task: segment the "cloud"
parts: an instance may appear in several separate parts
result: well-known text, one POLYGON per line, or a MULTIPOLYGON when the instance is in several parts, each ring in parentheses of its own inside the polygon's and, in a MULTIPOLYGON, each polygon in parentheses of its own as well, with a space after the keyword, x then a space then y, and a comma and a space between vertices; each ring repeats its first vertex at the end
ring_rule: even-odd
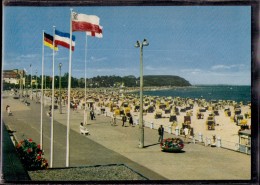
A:
POLYGON ((241 69, 245 68, 245 65, 243 64, 237 64, 233 65, 215 65, 211 67, 211 70, 222 70, 237 69, 241 69))
POLYGON ((25 55, 19 55, 11 58, 15 58, 12 60, 16 61, 20 61, 21 63, 21 61, 36 60, 40 59, 41 56, 38 54, 29 54, 25 55))
MULTIPOLYGON (((126 72, 130 70, 127 68, 88 68, 88 71, 91 71, 92 73, 94 72, 103 73, 107 72, 105 73, 115 73, 115 71, 117 72, 121 71, 122 73, 122 71, 126 72)), ((86 70, 82 69, 75 69, 72 71, 77 72, 83 72, 86 70)))
POLYGON ((184 69, 179 71, 183 74, 179 74, 180 76, 185 78, 187 80, 192 84, 217 84, 242 85, 246 85, 250 84, 250 81, 251 77, 250 72, 246 72, 240 73, 242 72, 238 70, 236 71, 215 71, 211 70, 193 69, 184 69))
POLYGON ((180 71, 184 73, 188 73, 193 74, 193 75, 198 74, 202 72, 202 70, 197 68, 193 68, 195 69, 181 69, 180 71))
MULTIPOLYGON (((64 61, 69 62, 69 57, 57 57, 56 56, 55 61, 64 61)), ((72 61, 73 63, 73 60, 72 61)))
POLYGON ((39 54, 23 54, 19 55, 13 54, 8 54, 4 56, 3 68, 6 69, 17 69, 25 67, 29 68, 29 64, 34 64, 39 62, 37 61, 41 61, 41 55, 39 54))
POLYGON ((149 66, 145 66, 145 68, 144 69, 148 71, 166 71, 170 68, 165 67, 161 67, 155 66, 157 67, 149 66))
POLYGON ((18 57, 26 59, 27 58, 31 58, 29 59, 39 57, 38 54, 26 54, 28 55, 24 55, 18 56, 18 57))
POLYGON ((90 57, 91 61, 96 62, 100 62, 108 60, 107 59, 107 57, 96 58, 93 56, 90 57))

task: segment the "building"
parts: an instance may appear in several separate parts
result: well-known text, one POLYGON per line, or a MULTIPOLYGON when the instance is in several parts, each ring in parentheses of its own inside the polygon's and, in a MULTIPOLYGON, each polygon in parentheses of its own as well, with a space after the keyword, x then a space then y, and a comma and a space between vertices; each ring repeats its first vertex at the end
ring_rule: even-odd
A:
POLYGON ((25 71, 23 70, 13 69, 15 70, 4 70, 2 76, 3 82, 9 83, 12 84, 20 84, 20 80, 24 86, 25 82, 25 71))

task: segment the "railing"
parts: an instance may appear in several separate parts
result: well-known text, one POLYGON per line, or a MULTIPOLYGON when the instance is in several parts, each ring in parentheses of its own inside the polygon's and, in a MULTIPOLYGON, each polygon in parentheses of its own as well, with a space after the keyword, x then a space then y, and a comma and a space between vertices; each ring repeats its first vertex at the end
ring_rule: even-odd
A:
POLYGON ((221 147, 223 148, 230 149, 236 151, 240 150, 239 149, 239 143, 232 142, 225 140, 223 140, 221 141, 222 145, 221 147))

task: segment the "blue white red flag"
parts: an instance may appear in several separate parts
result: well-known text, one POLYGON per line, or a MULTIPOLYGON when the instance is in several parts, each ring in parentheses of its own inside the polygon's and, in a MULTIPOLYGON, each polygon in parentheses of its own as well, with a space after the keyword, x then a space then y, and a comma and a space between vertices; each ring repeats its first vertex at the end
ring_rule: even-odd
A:
MULTIPOLYGON (((54 39, 55 45, 60 45, 69 49, 70 49, 70 34, 68 33, 66 33, 56 30, 55 31, 54 39)), ((74 51, 75 45, 75 37, 76 36, 72 35, 72 51, 74 51)))

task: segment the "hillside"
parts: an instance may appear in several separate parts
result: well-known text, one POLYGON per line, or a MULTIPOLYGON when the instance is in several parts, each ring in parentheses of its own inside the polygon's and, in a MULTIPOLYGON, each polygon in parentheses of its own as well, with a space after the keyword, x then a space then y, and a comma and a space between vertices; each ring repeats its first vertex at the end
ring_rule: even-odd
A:
POLYGON ((185 79, 178 76, 166 75, 146 75, 148 76, 144 76, 144 86, 191 86, 191 84, 186 80, 185 79))
MULTIPOLYGON (((134 76, 127 76, 123 77, 115 76, 99 76, 91 79, 92 84, 99 84, 99 87, 107 87, 116 86, 118 87, 124 84, 124 86, 129 87, 138 87, 139 85, 140 78, 139 77, 137 78, 134 76)), ((145 76, 144 77, 144 85, 145 87, 150 86, 191 86, 191 84, 186 80, 185 79, 178 76, 166 75, 147 75, 145 76)))

